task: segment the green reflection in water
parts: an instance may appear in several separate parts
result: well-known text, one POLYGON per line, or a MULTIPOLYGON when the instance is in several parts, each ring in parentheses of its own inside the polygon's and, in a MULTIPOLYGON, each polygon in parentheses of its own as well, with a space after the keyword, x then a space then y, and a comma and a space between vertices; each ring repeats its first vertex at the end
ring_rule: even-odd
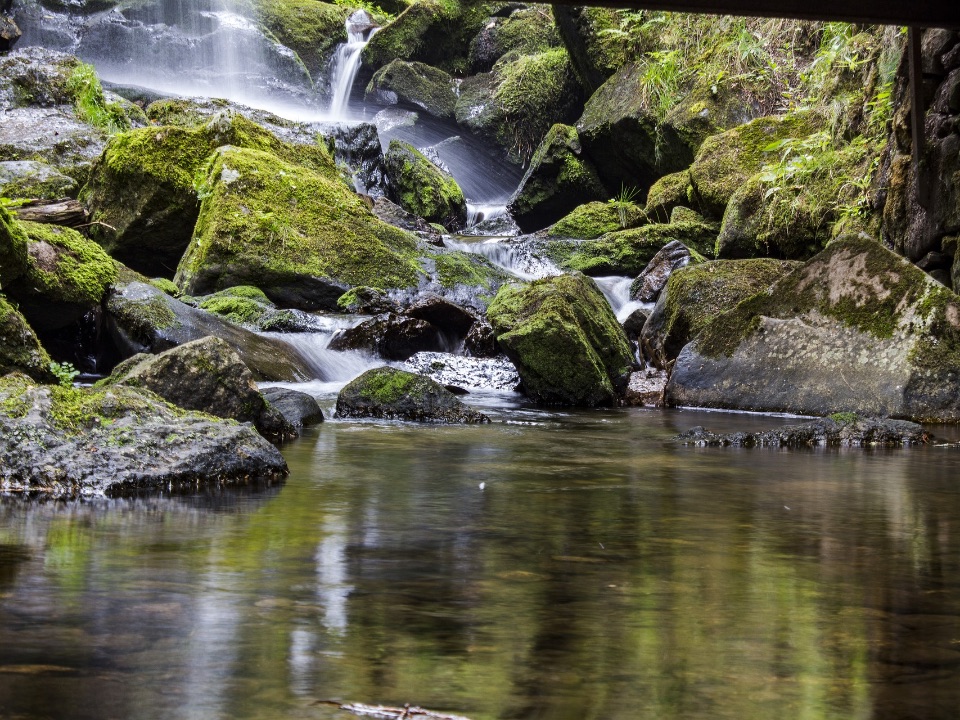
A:
POLYGON ((770 424, 770 418, 633 411, 507 417, 521 423, 462 428, 330 422, 284 450, 293 472, 281 490, 200 498, 31 505, 10 500, 0 505, 3 546, 16 549, 0 556, 0 716, 101 718, 105 700, 119 718, 344 718, 318 699, 422 705, 462 713, 476 720, 527 718, 548 720, 654 718, 953 718, 960 703, 960 506, 955 481, 959 464, 952 450, 817 452, 677 448, 668 438, 692 424, 734 428, 770 424))

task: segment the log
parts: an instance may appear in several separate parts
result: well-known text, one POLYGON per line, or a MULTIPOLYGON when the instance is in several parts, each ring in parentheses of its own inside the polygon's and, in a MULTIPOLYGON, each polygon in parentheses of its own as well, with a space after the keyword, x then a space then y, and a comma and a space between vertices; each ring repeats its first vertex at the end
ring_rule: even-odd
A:
POLYGON ((74 199, 62 199, 54 201, 33 201, 13 209, 16 218, 20 220, 51 224, 77 228, 88 224, 89 216, 84 206, 74 199))

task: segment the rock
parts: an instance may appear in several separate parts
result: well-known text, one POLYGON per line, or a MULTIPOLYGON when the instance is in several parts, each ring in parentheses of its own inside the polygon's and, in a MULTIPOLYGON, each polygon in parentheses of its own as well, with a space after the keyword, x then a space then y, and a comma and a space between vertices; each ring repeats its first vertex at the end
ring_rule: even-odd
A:
POLYGON ((679 206, 686 206, 690 204, 691 184, 689 171, 685 169, 662 177, 653 184, 648 191, 644 213, 651 222, 670 222, 672 211, 679 206))
POLYGON ((225 321, 210 313, 191 307, 168 295, 154 286, 138 280, 124 281, 115 284, 107 298, 105 324, 107 333, 123 357, 129 357, 138 353, 159 353, 174 347, 211 335, 221 338, 229 343, 258 380, 271 381, 300 381, 317 377, 317 368, 290 346, 280 341, 261 336, 225 321))
POLYGON ((489 72, 500 58, 508 54, 517 55, 532 55, 560 45, 561 41, 555 24, 542 8, 534 7, 521 7, 512 11, 505 17, 490 18, 485 27, 471 40, 468 59, 470 74, 489 72))
POLYGON ((22 35, 20 29, 11 17, 4 14, 0 14, 0 53, 10 51, 22 35))
POLYGON ((473 390, 513 391, 519 386, 520 379, 516 369, 510 361, 503 357, 492 358, 464 357, 447 353, 421 352, 410 357, 404 364, 406 369, 429 378, 446 387, 467 388, 473 390))
POLYGON ((381 290, 363 286, 359 286, 349 290, 340 297, 337 302, 338 307, 341 311, 353 314, 359 314, 376 315, 386 313, 399 314, 401 310, 400 306, 381 290))
POLYGON ((955 359, 960 351, 960 303, 958 297, 904 259, 869 239, 852 236, 837 240, 817 256, 770 287, 717 318, 678 356, 667 392, 669 403, 820 415, 840 409, 864 415, 892 417, 935 422, 954 422, 960 418, 960 400, 955 359))
POLYGON ((700 333, 714 318, 735 307, 738 303, 770 286, 798 265, 794 263, 764 259, 757 260, 713 261, 684 267, 672 273, 640 335, 642 353, 659 367, 664 367, 679 354, 683 347, 700 333))
POLYGON ((353 284, 389 288, 416 286, 420 278, 415 237, 374 217, 365 203, 342 182, 332 165, 323 171, 286 161, 271 152, 226 146, 215 151, 205 183, 208 190, 202 204, 194 235, 179 265, 175 280, 183 291, 196 296, 234 285, 255 285, 280 306, 308 310, 336 310, 338 298, 353 284))
POLYGON ((624 398, 624 405, 631 406, 659 407, 663 405, 663 392, 668 379, 666 371, 650 368, 631 373, 624 398))
MULTIPOLYGON (((383 153, 376 126, 372 123, 362 122, 351 122, 322 125, 326 138, 333 143, 335 162, 339 165, 345 165, 350 171, 356 192, 374 197, 374 212, 386 222, 397 224, 377 213, 377 203, 386 199, 382 196, 387 192, 383 153)), ((401 225, 397 225, 406 229, 412 229, 401 225)))
POLYGON ((378 197, 374 199, 373 213, 380 219, 389 224, 414 233, 428 242, 438 246, 443 244, 442 234, 438 230, 436 226, 430 224, 423 218, 405 210, 395 203, 385 197, 378 197))
POLYGON ((100 155, 106 143, 107 135, 103 130, 77 120, 72 106, 16 108, 3 112, 3 121, 0 125, 0 158, 7 160, 37 160, 50 165, 81 183, 85 181, 93 163, 100 155))
POLYGON ((446 299, 433 294, 427 294, 419 299, 405 311, 408 316, 428 322, 445 334, 453 338, 461 339, 465 337, 467 333, 477 320, 477 315, 471 311, 446 299))
POLYGON ((73 323, 94 308, 99 307, 112 283, 117 280, 118 274, 115 264, 99 246, 72 229, 58 226, 28 222, 19 222, 27 236, 27 260, 25 274, 5 286, 6 293, 17 302, 32 326, 40 332, 57 330, 73 323))
POLYGON ((210 336, 175 347, 156 355, 140 354, 126 360, 116 367, 110 377, 103 381, 106 386, 118 385, 148 389, 174 405, 189 410, 201 411, 218 417, 253 423, 261 435, 274 442, 279 442, 296 437, 297 432, 278 411, 270 406, 258 390, 252 374, 228 343, 216 337, 210 336))
POLYGON ((102 495, 114 496, 145 491, 195 491, 198 487, 278 482, 288 471, 279 451, 249 427, 172 406, 149 391, 124 387, 96 388, 65 388, 57 386, 37 386, 25 376, 15 374, 0 379, 0 490, 7 492, 27 492, 59 497, 102 495))
POLYGON ((622 326, 627 337, 632 341, 638 341, 641 335, 644 326, 648 318, 648 314, 642 309, 638 308, 630 313, 630 315, 623 321, 622 326))
POLYGON ((497 342, 517 368, 528 396, 541 403, 582 406, 615 405, 622 396, 633 361, 632 352, 622 329, 603 295, 592 280, 578 273, 535 281, 527 286, 507 285, 502 288, 488 309, 487 316, 494 330, 497 342))
POLYGON ((367 371, 346 385, 337 396, 336 413, 339 418, 355 418, 370 417, 432 423, 488 423, 489 417, 464 405, 453 393, 431 379, 412 373, 388 367, 382 367, 367 371))
POLYGON ((644 271, 640 273, 631 285, 630 296, 632 300, 647 303, 656 301, 673 271, 690 264, 693 259, 689 249, 679 241, 671 241, 660 250, 650 261, 644 271))
POLYGON ((27 270, 28 257, 27 253, 28 239, 22 224, 16 221, 4 207, 0 206, 0 287, 4 287, 11 282, 22 276, 27 270))
POLYGON ((15 372, 23 373, 40 382, 52 382, 54 378, 50 370, 51 359, 40 343, 38 338, 21 313, 8 302, 4 296, 0 294, 0 376, 15 372))
POLYGON ((554 5, 552 10, 558 31, 570 56, 572 65, 581 84, 590 96, 597 91, 604 83, 624 62, 624 52, 615 50, 611 43, 604 42, 604 36, 619 31, 621 19, 617 11, 612 8, 554 5))
POLYGON ((305 393, 282 387, 271 387, 262 390, 262 394, 266 401, 281 414, 288 424, 296 428, 312 426, 324 422, 324 417, 322 411, 315 398, 305 393))
POLYGON ((300 310, 288 309, 279 309, 257 288, 249 286, 236 286, 213 294, 196 298, 199 308, 218 315, 232 323, 260 332, 316 332, 323 329, 323 325, 313 316, 300 310))
POLYGON ((509 210, 523 232, 533 232, 561 219, 568 213, 585 201, 604 199, 606 193, 592 164, 581 156, 582 150, 575 128, 557 124, 552 127, 538 148, 518 189, 509 204, 509 210))
POLYGON ((698 425, 675 438, 680 444, 700 446, 769 447, 791 448, 835 446, 852 447, 885 446, 889 447, 923 445, 931 443, 932 437, 921 425, 909 421, 859 417, 851 413, 838 413, 824 418, 796 425, 788 425, 769 431, 715 434, 698 425))
POLYGON ((453 118, 457 99, 453 78, 446 72, 422 63, 394 60, 376 72, 365 89, 365 100, 383 105, 405 104, 415 106, 438 118, 453 118))
POLYGON ((464 340, 464 350, 471 356, 479 358, 492 358, 502 353, 497 344, 493 328, 485 318, 477 320, 468 332, 464 340))
POLYGON ((54 200, 75 195, 79 187, 76 180, 58 171, 51 166, 41 162, 24 160, 0 162, 0 196, 15 199, 39 199, 54 200))
POLYGON ((462 191, 451 175, 439 168, 414 147, 401 141, 392 140, 385 156, 385 165, 390 196, 404 209, 431 222, 436 222, 451 230, 462 229, 466 222, 466 202, 462 191))
POLYGON ((595 239, 607 233, 635 227, 645 224, 646 220, 641 209, 631 202, 622 206, 622 219, 620 209, 615 202, 604 202, 594 201, 578 206, 547 229, 547 235, 552 237, 571 238, 585 240, 595 239))
POLYGON ((352 10, 345 6, 308 0, 260 0, 253 6, 261 23, 280 43, 294 51, 315 80, 319 78, 337 44, 347 42, 345 23, 352 10))
POLYGON ((365 321, 354 327, 340 332, 331 339, 328 348, 337 351, 358 350, 374 354, 387 360, 403 361, 418 352, 443 350, 445 343, 440 330, 427 322, 413 318, 387 314, 365 321))

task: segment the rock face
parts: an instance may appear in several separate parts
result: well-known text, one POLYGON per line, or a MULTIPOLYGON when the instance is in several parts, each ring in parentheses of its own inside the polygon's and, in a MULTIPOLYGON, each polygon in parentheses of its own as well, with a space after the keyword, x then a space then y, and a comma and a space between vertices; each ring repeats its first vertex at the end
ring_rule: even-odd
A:
POLYGON ((552 127, 533 156, 530 166, 509 206, 510 211, 522 231, 531 232, 541 229, 562 218, 582 203, 606 198, 606 193, 592 164, 582 156, 582 148, 575 128, 558 124, 552 127))
POLYGON ((51 359, 24 317, 0 294, 0 376, 13 372, 22 372, 41 382, 53 380, 49 367, 51 359))
POLYGON ((949 422, 960 420, 960 394, 956 379, 960 350, 960 299, 907 261, 866 238, 850 237, 839 240, 766 291, 758 293, 715 320, 679 355, 666 393, 670 404, 706 406, 822 415, 841 410, 866 415, 949 422))
POLYGON ((323 413, 315 398, 305 393, 281 387, 265 388, 261 393, 270 405, 277 410, 290 425, 296 428, 309 426, 318 424, 324 421, 323 413))
POLYGON ((249 370, 226 341, 211 336, 184 344, 157 355, 136 355, 117 366, 112 374, 105 382, 110 385, 146 388, 171 403, 185 409, 205 412, 218 417, 253 423, 261 435, 275 442, 280 442, 297 436, 296 431, 277 410, 271 407, 260 393, 249 370))
POLYGON ((278 450, 249 427, 172 406, 148 391, 122 387, 102 389, 37 386, 25 376, 14 374, 0 379, 0 490, 60 496, 93 495, 119 495, 145 490, 190 490, 199 486, 278 481, 287 473, 286 465, 278 450))
POLYGON ((345 418, 371 417, 422 422, 445 423, 489 423, 489 418, 465 405, 451 392, 429 378, 393 368, 383 367, 367 371, 344 387, 337 398, 336 411, 338 417, 345 418))
POLYGON ((680 444, 700 446, 771 447, 784 447, 839 446, 846 447, 923 445, 929 443, 932 438, 919 424, 907 421, 859 417, 848 413, 840 413, 828 417, 797 425, 784 426, 774 430, 757 432, 740 432, 729 434, 715 434, 698 425, 675 438, 680 444))
POLYGON ((391 105, 402 104, 415 106, 438 118, 453 118, 457 98, 452 77, 446 72, 422 63, 395 60, 376 72, 365 90, 366 99, 382 105, 391 105))
POLYGON ((612 51, 601 41, 603 33, 615 32, 619 29, 620 19, 616 11, 611 8, 553 5, 552 10, 558 31, 569 54, 575 73, 588 94, 593 94, 623 63, 623 54, 612 51))
POLYGON ((452 176, 439 168, 413 146, 398 140, 392 140, 385 156, 385 165, 390 195, 402 208, 429 221, 438 223, 451 230, 462 229, 466 223, 466 201, 461 189, 452 176))
POLYGON ((516 366, 527 395, 540 403, 591 407, 616 404, 624 391, 633 360, 629 343, 605 298, 592 280, 578 273, 535 281, 527 286, 508 285, 502 288, 488 309, 488 318, 494 330, 498 344, 516 366))

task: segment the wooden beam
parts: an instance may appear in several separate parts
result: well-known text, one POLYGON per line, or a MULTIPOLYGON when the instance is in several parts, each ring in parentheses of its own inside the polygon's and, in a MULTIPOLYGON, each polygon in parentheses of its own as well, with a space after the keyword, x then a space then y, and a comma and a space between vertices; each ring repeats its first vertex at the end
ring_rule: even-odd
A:
POLYGON ((808 20, 837 21, 871 24, 882 24, 934 28, 938 27, 960 29, 960 1, 954 0, 661 0, 555 0, 554 4, 569 5, 591 5, 622 9, 651 10, 764 17, 778 17, 808 20))
POLYGON ((923 89, 922 56, 921 49, 922 29, 911 25, 908 29, 908 65, 911 112, 912 161, 917 201, 921 207, 927 207, 929 202, 929 192, 925 174, 920 171, 925 149, 925 118, 926 112, 923 89))

